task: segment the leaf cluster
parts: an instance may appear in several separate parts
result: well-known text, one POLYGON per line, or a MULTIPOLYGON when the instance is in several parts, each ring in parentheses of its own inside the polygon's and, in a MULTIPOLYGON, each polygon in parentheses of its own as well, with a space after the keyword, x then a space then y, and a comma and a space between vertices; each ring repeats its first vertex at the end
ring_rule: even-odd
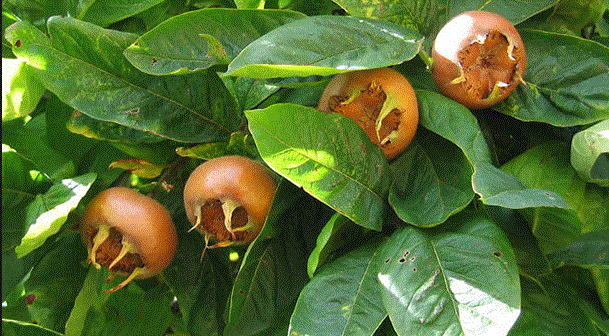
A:
POLYGON ((2 231, 2 330, 11 335, 609 335, 609 14, 607 2, 578 0, 486 1, 234 0, 91 0, 85 1, 3 0, 2 231), (115 185, 130 186, 157 199, 169 209, 179 232, 179 248, 171 265, 157 278, 136 281, 114 294, 105 294, 107 272, 88 266, 78 230, 79 215, 95 193, 115 185), (528 67, 521 86, 505 101, 489 109, 473 111, 439 94, 429 72, 431 43, 442 25, 459 12, 478 9, 496 12, 516 25, 526 46, 528 67), (280 182, 271 211, 259 237, 249 246, 208 250, 201 260, 205 241, 190 226, 183 209, 182 190, 189 173, 202 161, 225 155, 244 155, 264 163, 280 182), (417 95, 421 122, 413 143, 391 163, 352 120, 314 109, 329 77, 338 73, 391 66, 409 79, 417 95))

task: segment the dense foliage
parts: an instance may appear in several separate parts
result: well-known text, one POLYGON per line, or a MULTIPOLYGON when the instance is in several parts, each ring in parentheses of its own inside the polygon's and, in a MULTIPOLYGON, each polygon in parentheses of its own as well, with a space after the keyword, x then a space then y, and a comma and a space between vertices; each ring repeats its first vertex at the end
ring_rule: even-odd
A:
POLYGON ((606 0, 458 0, 384 1, 352 0, 135 0, 3 0, 2 231, 2 332, 11 335, 609 335, 609 13, 606 0), (516 26, 527 49, 527 69, 522 83, 507 100, 485 110, 471 110, 439 93, 430 75, 431 45, 441 26, 457 13, 479 8, 501 14, 516 26), (84 208, 96 194, 112 186, 129 186, 156 199, 169 210, 178 230, 178 250, 170 266, 157 277, 135 281, 113 294, 103 292, 123 279, 119 276, 107 284, 108 271, 90 267, 77 225, 84 208), (247 156, 265 164, 279 182, 273 205, 260 235, 251 245, 209 249, 200 259, 205 243, 199 232, 190 231, 182 200, 184 184, 191 171, 203 161, 228 154, 247 156), (401 155, 389 162, 351 119, 314 109, 331 76, 353 70, 391 67, 406 76, 416 91, 420 117, 415 139, 401 155))

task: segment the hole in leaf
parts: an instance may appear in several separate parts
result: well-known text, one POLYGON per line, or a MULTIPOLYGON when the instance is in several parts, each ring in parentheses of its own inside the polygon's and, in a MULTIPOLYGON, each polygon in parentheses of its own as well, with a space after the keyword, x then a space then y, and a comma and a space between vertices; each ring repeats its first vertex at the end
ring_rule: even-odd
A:
POLYGON ((158 61, 157 59, 153 57, 151 60, 151 65, 155 65, 158 61))
POLYGON ((413 272, 417 272, 417 268, 413 268, 413 270, 412 268, 413 272))
POLYGON ((21 45, 21 40, 17 40, 14 45, 15 47, 19 48, 21 45))
POLYGON ((492 254, 496 257, 500 257, 502 256, 502 252, 500 251, 496 251, 492 254))
POLYGON ((391 258, 387 258, 385 261, 386 264, 390 262, 391 258))
POLYGON ((404 263, 406 260, 407 259, 401 258, 397 261, 400 263, 404 263))

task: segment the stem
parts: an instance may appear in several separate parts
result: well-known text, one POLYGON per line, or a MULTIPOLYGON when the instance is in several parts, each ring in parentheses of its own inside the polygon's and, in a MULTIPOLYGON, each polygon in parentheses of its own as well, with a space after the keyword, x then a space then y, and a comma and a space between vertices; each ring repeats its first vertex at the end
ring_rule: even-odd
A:
POLYGON ((421 48, 419 51, 418 55, 421 60, 423 61, 427 68, 427 70, 430 70, 433 62, 431 57, 429 57, 427 53, 421 48))

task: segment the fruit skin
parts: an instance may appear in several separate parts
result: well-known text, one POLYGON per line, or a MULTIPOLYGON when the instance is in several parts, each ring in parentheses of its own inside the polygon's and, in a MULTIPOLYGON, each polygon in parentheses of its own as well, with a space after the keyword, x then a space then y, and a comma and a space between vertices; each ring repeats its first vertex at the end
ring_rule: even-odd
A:
POLYGON ((214 238, 218 240, 219 246, 226 246, 232 244, 244 244, 249 243, 255 239, 262 228, 270 209, 276 189, 276 182, 267 170, 259 163, 251 159, 240 156, 224 156, 209 160, 201 164, 192 172, 187 181, 184 190, 184 203, 188 219, 198 230, 206 234, 212 234, 219 233, 214 238), (206 223, 197 226, 196 208, 200 207, 208 201, 215 199, 224 202, 229 200, 244 208, 252 221, 253 227, 241 232, 235 237, 231 227, 206 227, 206 223), (229 242, 220 231, 233 235, 229 242))
POLYGON ((370 140, 382 150, 387 160, 391 160, 401 153, 411 142, 417 129, 419 117, 417 100, 414 90, 406 78, 398 72, 390 68, 380 68, 354 71, 337 75, 333 77, 326 87, 319 101, 317 110, 340 113, 353 120, 364 130, 370 140), (369 115, 372 105, 382 102, 382 109, 379 115, 369 115), (377 99, 378 94, 382 94, 386 99, 377 99), (383 141, 390 138, 389 142, 383 141), (337 97, 341 97, 337 103, 337 97), (371 93, 369 89, 374 89, 371 93))
POLYGON ((171 263, 177 247, 177 233, 171 217, 166 208, 155 200, 132 189, 123 187, 112 187, 101 192, 92 199, 86 208, 81 219, 81 234, 90 254, 92 246, 90 233, 94 233, 105 224, 118 230, 133 246, 133 253, 139 253, 145 268, 133 278, 138 279, 151 277, 161 272, 171 263))
POLYGON ((470 108, 475 109, 487 108, 507 98, 521 82, 526 69, 526 54, 523 42, 517 30, 508 20, 497 14, 484 11, 468 11, 453 17, 439 32, 434 41, 432 52, 432 73, 433 79, 441 92, 456 101, 470 108), (460 55, 460 51, 468 48, 473 55, 481 51, 486 57, 478 56, 474 62, 483 66, 465 67, 471 69, 470 75, 477 81, 472 80, 464 72, 463 63, 472 61, 465 61, 465 54, 460 55), (487 46, 478 42, 482 39, 486 39, 487 44, 495 42, 502 44, 508 43, 506 47, 497 49, 504 51, 497 54, 495 49, 483 51, 487 46), (496 84, 503 81, 501 85, 496 84), (472 43, 479 43, 477 46, 472 43))

